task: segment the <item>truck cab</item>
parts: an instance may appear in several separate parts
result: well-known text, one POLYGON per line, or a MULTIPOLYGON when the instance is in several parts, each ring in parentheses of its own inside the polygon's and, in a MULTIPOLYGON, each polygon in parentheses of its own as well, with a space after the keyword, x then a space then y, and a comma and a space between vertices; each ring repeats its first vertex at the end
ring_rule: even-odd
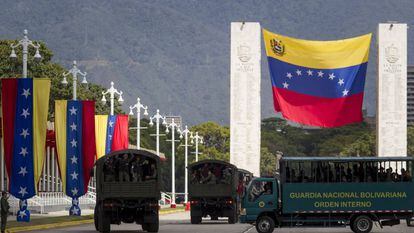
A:
POLYGON ((409 157, 287 157, 280 160, 280 170, 277 176, 269 178, 263 177, 253 179, 248 186, 242 199, 240 222, 254 224, 258 233, 272 233, 275 227, 348 227, 355 233, 371 233, 375 221, 380 227, 397 225, 404 221, 410 226, 414 213, 414 159, 409 157))
POLYGON ((279 204, 279 183, 277 179, 271 178, 259 177, 252 180, 248 186, 244 196, 242 200, 242 207, 240 219, 240 223, 255 223, 258 218, 263 215, 275 217, 278 209, 279 204))

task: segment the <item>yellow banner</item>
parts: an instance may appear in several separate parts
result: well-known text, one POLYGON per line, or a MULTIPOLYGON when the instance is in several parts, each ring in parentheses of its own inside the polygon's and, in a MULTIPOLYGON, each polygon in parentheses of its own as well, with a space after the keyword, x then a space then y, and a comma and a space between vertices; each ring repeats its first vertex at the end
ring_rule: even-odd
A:
POLYGON ((368 61, 371 37, 371 33, 357 37, 347 39, 331 41, 317 41, 305 40, 279 35, 263 29, 263 33, 267 56, 277 59, 281 61, 300 66, 317 69, 332 69, 348 67, 361 64, 368 61))
POLYGON ((51 83, 50 79, 33 79, 33 143, 33 150, 34 172, 34 179, 36 192, 37 194, 37 184, 40 179, 42 172, 44 162, 46 141, 47 125, 50 90, 51 83))

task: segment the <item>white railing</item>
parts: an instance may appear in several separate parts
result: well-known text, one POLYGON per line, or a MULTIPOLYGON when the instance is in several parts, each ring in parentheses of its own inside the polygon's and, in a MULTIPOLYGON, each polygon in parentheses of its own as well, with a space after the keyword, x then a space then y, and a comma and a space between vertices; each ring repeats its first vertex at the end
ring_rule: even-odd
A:
POLYGON ((166 207, 170 205, 171 203, 171 195, 168 194, 164 192, 161 192, 161 198, 159 202, 159 205, 162 207, 166 207))

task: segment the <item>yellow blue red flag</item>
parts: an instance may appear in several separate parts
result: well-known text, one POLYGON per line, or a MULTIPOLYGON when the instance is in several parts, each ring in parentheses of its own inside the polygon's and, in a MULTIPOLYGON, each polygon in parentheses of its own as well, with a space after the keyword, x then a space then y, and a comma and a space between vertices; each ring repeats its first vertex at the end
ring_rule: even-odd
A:
POLYGON ((322 127, 336 127, 362 121, 362 107, 371 36, 370 34, 348 39, 332 41, 316 41, 304 40, 283 36, 263 29, 264 40, 272 84, 275 112, 281 112, 284 118, 301 124, 322 127))

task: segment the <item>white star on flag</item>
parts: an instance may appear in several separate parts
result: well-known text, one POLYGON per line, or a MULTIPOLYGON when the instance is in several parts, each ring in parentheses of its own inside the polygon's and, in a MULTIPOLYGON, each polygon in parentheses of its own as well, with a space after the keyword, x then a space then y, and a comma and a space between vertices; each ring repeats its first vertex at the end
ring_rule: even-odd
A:
POLYGON ((75 205, 79 205, 79 200, 74 198, 73 200, 72 198, 72 204, 75 205))
POLYGON ((21 147, 21 151, 22 152, 18 153, 24 157, 28 154, 27 148, 25 147, 21 147))
POLYGON ((77 195, 78 193, 78 191, 76 187, 75 188, 71 190, 73 196, 77 195))
POLYGON ((77 141, 74 139, 73 138, 71 142, 70 142, 72 147, 77 147, 77 141))
POLYGON ((289 85, 287 82, 284 82, 283 85, 284 88, 288 89, 289 85))
POLYGON ((22 198, 23 197, 27 194, 29 193, 26 191, 28 189, 25 187, 21 187, 20 185, 20 191, 17 193, 21 194, 22 198))
POLYGON ((70 126, 70 127, 72 131, 76 131, 77 129, 77 125, 73 122, 70 126))
POLYGON ((74 172, 70 174, 72 176, 72 180, 76 180, 75 179, 77 180, 78 178, 78 175, 75 170, 74 172))
POLYGON ((29 110, 29 108, 25 109, 23 109, 21 116, 24 116, 25 120, 27 117, 28 116, 30 115, 29 110))
POLYGON ((76 163, 77 165, 77 158, 74 154, 71 158, 71 164, 75 164, 76 163))
POLYGON ((307 72, 308 76, 312 76, 313 75, 313 71, 312 70, 308 70, 307 72))
POLYGON ((298 70, 296 70, 296 74, 299 76, 302 75, 302 71, 298 70))
POLYGON ((77 114, 77 110, 76 107, 75 109, 73 105, 71 109, 69 109, 70 113, 70 115, 76 115, 77 114))
POLYGON ((109 125, 112 129, 114 122, 110 121, 109 124, 109 125))
POLYGON ((343 96, 347 96, 349 91, 350 90, 345 89, 342 93, 343 93, 343 96))
POLYGON ((25 96, 26 100, 30 94, 30 89, 23 89, 23 91, 22 95, 25 96))
POLYGON ((339 79, 338 83, 341 87, 344 83, 344 79, 339 79))
POLYGON ((72 214, 75 215, 79 215, 79 209, 75 207, 72 209, 72 214))
POLYGON ((21 200, 21 202, 20 202, 22 207, 26 207, 27 205, 27 200, 21 200))
POLYGON ((25 167, 20 167, 20 170, 18 174, 20 174, 24 177, 28 172, 27 173, 27 168, 25 167))
POLYGON ((287 75, 287 78, 291 79, 293 77, 291 73, 287 73, 286 77, 287 75))
POLYGON ((330 73, 332 74, 329 74, 329 79, 332 80, 336 77, 335 76, 334 73, 330 73))
POLYGON ((29 133, 29 129, 22 129, 22 133, 19 135, 22 136, 26 139, 26 137, 30 135, 29 133))
POLYGON ((318 71, 320 72, 316 72, 318 73, 318 77, 323 77, 324 73, 322 71, 318 71))
POLYGON ((112 135, 108 135, 109 139, 112 139, 113 136, 112 135))
POLYGON ((25 216, 27 216, 25 212, 26 211, 19 211, 19 216, 22 220, 25 216))

